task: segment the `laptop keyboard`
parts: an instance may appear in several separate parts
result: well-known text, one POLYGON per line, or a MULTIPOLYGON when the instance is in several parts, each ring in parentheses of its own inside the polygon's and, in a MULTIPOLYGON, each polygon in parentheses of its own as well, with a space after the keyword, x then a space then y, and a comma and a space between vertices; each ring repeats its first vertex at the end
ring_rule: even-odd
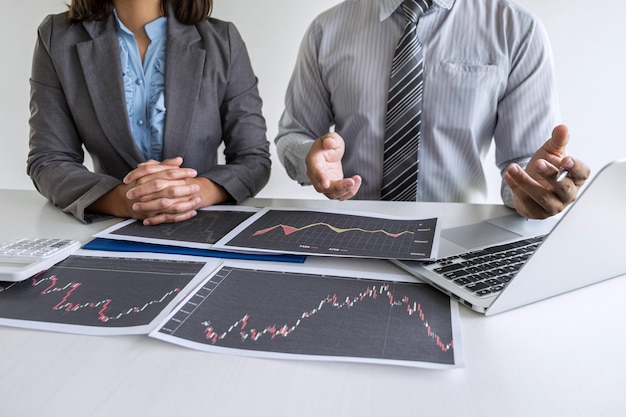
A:
POLYGON ((485 296, 497 293, 504 288, 540 244, 545 236, 543 235, 510 243, 497 245, 486 248, 432 261, 424 264, 430 270, 444 277, 450 281, 464 288, 478 296, 485 296))

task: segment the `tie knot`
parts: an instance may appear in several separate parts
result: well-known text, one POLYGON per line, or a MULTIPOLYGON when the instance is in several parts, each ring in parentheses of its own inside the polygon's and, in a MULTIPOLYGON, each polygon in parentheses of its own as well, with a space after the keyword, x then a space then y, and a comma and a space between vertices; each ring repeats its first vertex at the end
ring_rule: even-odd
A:
POLYGON ((408 21, 414 24, 418 21, 419 17, 423 14, 430 8, 432 4, 432 0, 404 0, 401 6, 403 12, 405 16, 408 21))

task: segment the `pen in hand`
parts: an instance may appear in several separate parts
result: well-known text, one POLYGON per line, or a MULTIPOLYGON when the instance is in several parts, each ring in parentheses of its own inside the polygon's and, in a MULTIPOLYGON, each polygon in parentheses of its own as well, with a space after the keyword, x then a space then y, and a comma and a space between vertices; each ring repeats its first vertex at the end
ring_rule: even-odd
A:
POLYGON ((561 169, 557 174, 556 178, 556 182, 560 182, 565 179, 565 178, 569 173, 570 172, 566 169, 561 169))

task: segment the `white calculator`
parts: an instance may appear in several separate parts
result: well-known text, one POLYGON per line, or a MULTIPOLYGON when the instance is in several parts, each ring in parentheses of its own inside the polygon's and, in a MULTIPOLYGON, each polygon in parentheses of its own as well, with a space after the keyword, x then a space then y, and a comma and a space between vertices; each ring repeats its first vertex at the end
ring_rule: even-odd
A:
POLYGON ((76 240, 69 239, 47 238, 22 238, 6 242, 0 244, 0 281, 9 281, 14 282, 26 279, 42 271, 47 269, 66 258, 81 247, 80 242, 76 240))

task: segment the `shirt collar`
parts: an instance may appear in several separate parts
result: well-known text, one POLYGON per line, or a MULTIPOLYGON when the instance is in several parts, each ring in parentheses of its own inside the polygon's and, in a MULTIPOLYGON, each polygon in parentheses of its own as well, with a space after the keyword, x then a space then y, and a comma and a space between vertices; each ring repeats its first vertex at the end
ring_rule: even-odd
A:
MULTIPOLYGON (((380 21, 385 20, 395 12, 404 0, 380 0, 379 13, 380 21)), ((433 5, 450 10, 456 0, 433 0, 433 5)))
MULTIPOLYGON (((161 17, 149 23, 145 27, 146 33, 151 41, 154 41, 166 35, 167 31, 167 17, 161 17)), ((119 29, 129 35, 134 36, 132 32, 127 28, 119 18, 115 9, 114 10, 114 15, 119 29)))

